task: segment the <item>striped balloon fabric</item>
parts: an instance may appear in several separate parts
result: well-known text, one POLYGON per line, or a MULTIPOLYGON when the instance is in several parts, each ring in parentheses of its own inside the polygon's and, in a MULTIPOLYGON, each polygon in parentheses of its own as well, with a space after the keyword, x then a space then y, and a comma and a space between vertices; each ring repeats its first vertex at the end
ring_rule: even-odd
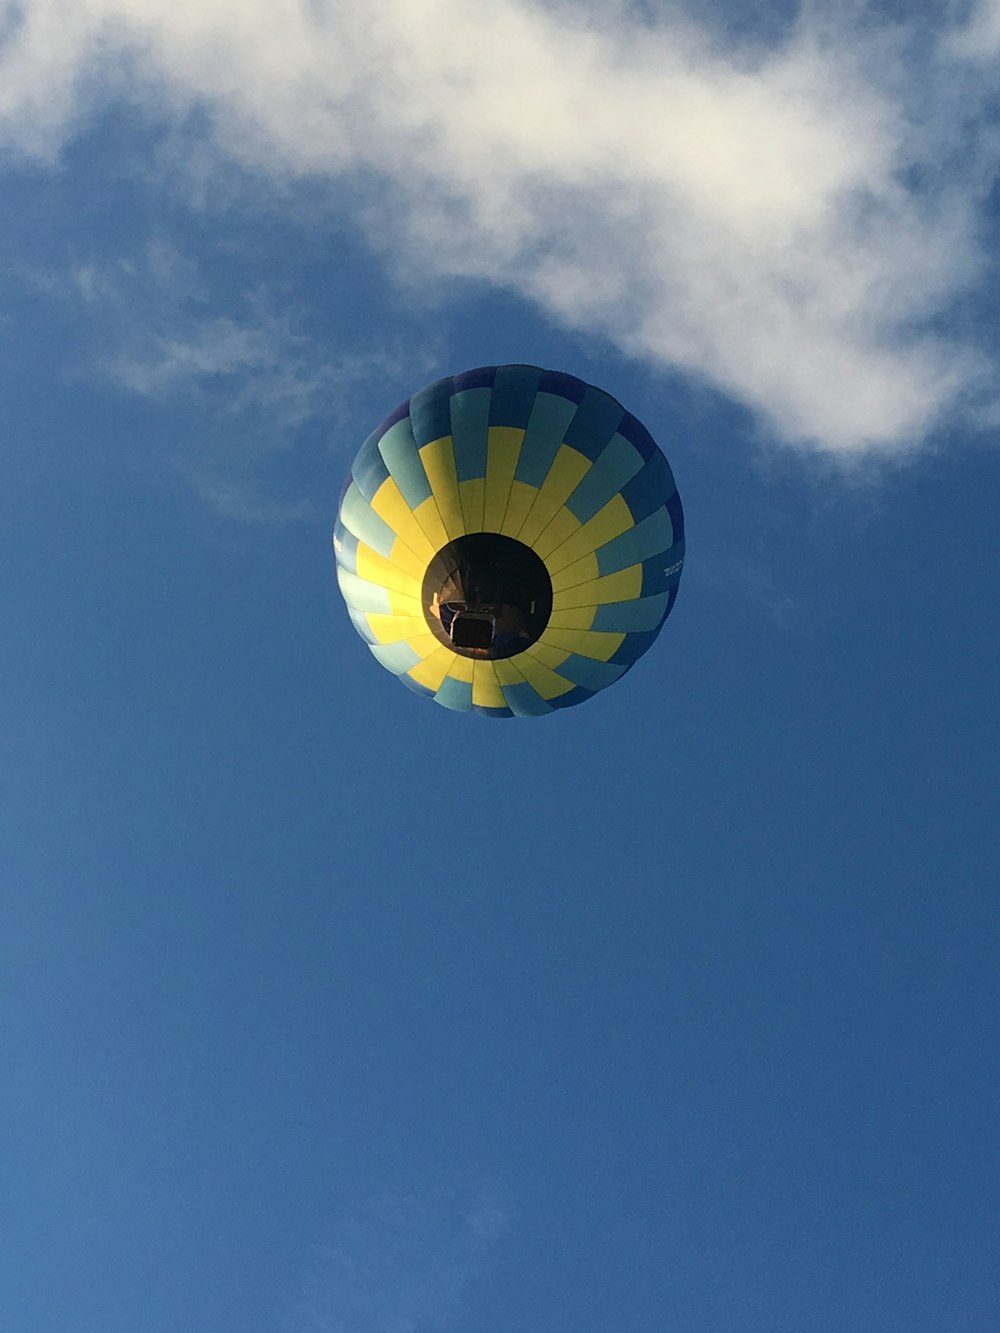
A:
POLYGON ((411 689, 451 709, 498 717, 535 716, 579 703, 620 678, 653 643, 676 598, 684 555, 683 509, 669 465, 645 428, 610 395, 569 375, 521 364, 477 369, 430 384, 393 412, 363 444, 354 462, 333 535, 339 581, 352 621, 380 663, 411 689))

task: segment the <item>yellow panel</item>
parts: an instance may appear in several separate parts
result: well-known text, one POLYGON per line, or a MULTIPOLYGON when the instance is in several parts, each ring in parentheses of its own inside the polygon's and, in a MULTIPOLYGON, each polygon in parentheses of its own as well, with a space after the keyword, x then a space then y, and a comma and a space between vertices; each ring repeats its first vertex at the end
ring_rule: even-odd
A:
POLYGON ((574 653, 604 661, 609 660, 624 641, 625 635, 620 633, 586 630, 547 628, 539 642, 551 647, 563 648, 570 653, 574 653))
POLYGON ((567 650, 545 644, 543 640, 531 645, 531 655, 551 669, 556 670, 570 655, 567 650))
POLYGON ((377 552, 359 542, 357 550, 356 565, 358 576, 387 589, 408 596, 419 598, 422 584, 408 572, 400 568, 377 552))
POLYGON ((629 600, 640 597, 643 575, 641 564, 636 564, 615 573, 586 582, 582 582, 555 592, 553 596, 554 609, 565 609, 570 607, 591 606, 629 600))
POLYGON ((392 643, 417 637, 427 633, 427 625, 423 618, 368 613, 368 622, 372 631, 379 643, 392 643))
POLYGON ((564 504, 591 466, 590 460, 569 445, 562 444, 519 534, 519 540, 530 546, 555 514, 564 504))
POLYGON ((501 530, 502 534, 518 539, 521 527, 538 493, 538 488, 516 480, 512 483, 510 495, 501 530))
POLYGON ((548 623, 552 629, 581 630, 588 630, 593 623, 596 613, 596 606, 576 606, 561 610, 553 610, 548 623))
POLYGON ((425 500, 413 511, 414 517, 426 535, 435 553, 443 548, 449 540, 433 494, 425 500))
POLYGON ((492 662, 487 660, 476 660, 473 664, 473 705, 492 708, 507 708, 507 703, 503 694, 492 662))
POLYGON ((475 533, 483 531, 483 520, 485 479, 481 477, 460 482, 459 491, 466 533, 475 533))
POLYGON ((390 611, 393 615, 411 618, 423 618, 423 612, 422 605, 419 599, 412 596, 407 596, 390 591, 389 596, 390 611))
POLYGON ((533 549, 544 560, 548 553, 559 546, 581 527, 580 521, 563 505, 533 543, 533 549))
POLYGON ((451 436, 445 436, 424 446, 419 451, 441 519, 449 540, 453 540, 463 534, 464 528, 452 440, 451 436))
POLYGON ((533 649, 529 649, 518 655, 517 666, 524 678, 543 699, 552 699, 574 688, 574 684, 560 676, 531 654, 533 649))
POLYGON ((372 508, 413 552, 428 563, 435 553, 425 533, 411 511, 394 478, 389 477, 380 486, 371 503, 372 508))
POLYGON ((617 537, 633 525, 632 515, 624 499, 619 492, 606 505, 562 545, 552 552, 546 562, 551 570, 559 570, 617 537))
POLYGON ((412 550, 401 538, 397 538, 393 545, 390 555, 390 561, 417 582, 418 587, 422 587, 422 581, 430 561, 415 554, 412 550))
POLYGON ((407 644, 421 659, 425 660, 441 646, 439 641, 431 632, 405 640, 407 644))
POLYGON ((453 653, 451 666, 447 674, 454 679, 472 684, 474 663, 473 659, 453 653))
MULTIPOLYGON (((513 659, 500 659, 493 662, 494 671, 498 682, 502 685, 514 685, 524 683, 524 677, 517 668, 513 659)), ((519 660, 522 655, 517 655, 519 660)))
POLYGON ((505 514, 525 432, 517 428, 493 426, 489 428, 487 464, 483 522, 483 532, 501 532, 505 514))
POLYGON ((591 552, 556 572, 549 570, 554 593, 572 587, 577 584, 596 580, 599 576, 599 567, 595 553, 591 552))
POLYGON ((439 689, 455 658, 455 654, 449 649, 443 646, 435 639, 436 650, 429 653, 422 661, 410 668, 407 674, 417 683, 435 691, 439 689))

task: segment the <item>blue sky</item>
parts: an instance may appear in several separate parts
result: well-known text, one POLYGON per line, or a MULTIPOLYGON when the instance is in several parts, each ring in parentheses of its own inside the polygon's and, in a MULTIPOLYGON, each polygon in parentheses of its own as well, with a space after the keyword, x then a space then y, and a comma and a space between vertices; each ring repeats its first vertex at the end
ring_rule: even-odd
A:
POLYGON ((997 693, 996 79, 1000 9, 743 11, 493 5, 487 14, 441 0, 310 6, 28 1, 0 8, 2 315, 0 790, 0 1124, 0 1327, 13 1333, 512 1333, 994 1332, 1000 1326, 997 693), (355 636, 337 591, 329 531, 353 452, 389 409, 434 377, 509 360, 552 366, 601 385, 644 421, 670 458, 685 505, 690 549, 679 600, 657 644, 625 679, 583 706, 524 724, 453 715, 400 689, 355 636))

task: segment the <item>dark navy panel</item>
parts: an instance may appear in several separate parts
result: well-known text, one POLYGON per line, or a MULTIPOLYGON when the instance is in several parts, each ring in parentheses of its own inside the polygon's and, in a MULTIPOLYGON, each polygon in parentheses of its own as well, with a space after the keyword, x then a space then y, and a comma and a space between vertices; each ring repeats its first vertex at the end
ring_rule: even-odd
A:
POLYGON ((615 434, 599 457, 584 476, 567 501, 566 506, 581 523, 585 523, 597 513, 643 467, 643 459, 632 444, 619 434, 615 434))
POLYGON ((412 433, 411 420, 407 417, 394 424, 379 440, 379 450, 411 511, 431 496, 431 488, 412 433))
POLYGON ((497 369, 492 395, 489 422, 492 425, 526 429, 542 373, 539 368, 528 366, 504 366, 497 369))
POLYGON ((619 648, 612 656, 610 661, 628 666, 634 664, 649 648, 658 636, 659 630, 654 630, 628 634, 619 648))
POLYGON ((379 434, 371 434, 361 447, 352 465, 352 476, 359 490, 366 500, 371 501, 379 488, 389 476, 389 471, 379 450, 379 434))
POLYGON ((449 435, 451 430, 450 403, 452 392, 452 378, 438 380, 420 391, 410 399, 410 414, 414 438, 419 447, 449 435))
POLYGON ((459 391, 452 397, 450 407, 451 429, 458 482, 486 477, 488 426, 491 394, 489 388, 479 387, 459 391))
POLYGON ((573 376, 562 372, 545 370, 542 374, 539 384, 538 392, 549 393, 560 396, 575 404, 581 402, 589 386, 584 382, 573 376))
POLYGON ((615 433, 625 411, 618 402, 602 391, 589 386, 565 435, 565 442, 593 461, 599 457, 615 433))
POLYGON ((666 551, 642 561, 642 574, 641 597, 668 590, 676 585, 679 580, 682 569, 684 557, 685 543, 680 541, 666 551))
POLYGON ((548 473, 562 443, 566 430, 576 411, 576 405, 562 396, 540 392, 535 400, 519 456, 515 479, 540 488, 548 473))
POLYGON ((407 399, 393 410, 380 424, 374 434, 379 437, 385 433, 400 420, 409 415, 410 405, 410 400, 407 399))
POLYGON ((666 502, 676 490, 671 470, 663 455, 658 452, 647 461, 642 469, 622 488, 622 494, 636 523, 647 517, 666 502))
POLYGON ((485 388, 492 389, 497 370, 494 366, 476 368, 453 377, 453 395, 470 389, 485 388))
POLYGON ((580 686, 576 686, 571 690, 549 701, 553 709, 562 709, 571 707, 592 697, 596 691, 580 686))
POLYGON ((685 534, 685 525, 682 505, 679 492, 675 491, 667 503, 667 509, 673 524, 674 535, 676 540, 681 540, 685 534))
POLYGON ((498 708, 479 705, 473 705, 473 711, 480 716, 499 719, 509 718, 515 715, 510 708, 498 708))
POLYGON ((658 447, 648 431, 637 418, 630 413, 626 412, 618 428, 619 433, 631 442, 639 451, 646 460, 658 452, 658 447))

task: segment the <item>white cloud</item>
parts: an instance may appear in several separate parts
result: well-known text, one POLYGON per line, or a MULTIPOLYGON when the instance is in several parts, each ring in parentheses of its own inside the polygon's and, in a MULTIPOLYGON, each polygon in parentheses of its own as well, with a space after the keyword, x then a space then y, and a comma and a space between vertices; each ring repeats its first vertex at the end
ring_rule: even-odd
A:
POLYGON ((507 1231, 507 1214, 494 1186, 484 1184, 468 1192, 445 1187, 421 1193, 387 1195, 373 1200, 355 1215, 336 1220, 323 1242, 315 1246, 313 1259, 304 1277, 302 1295, 285 1326, 289 1333, 411 1333, 450 1326, 460 1313, 466 1291, 485 1266, 490 1253, 507 1231))
MULTIPOLYGON (((983 273, 981 195, 993 152, 978 123, 990 81, 981 68, 997 8, 985 3, 970 24, 921 43, 903 27, 854 31, 812 8, 777 48, 732 50, 671 12, 658 23, 642 22, 622 8, 542 7, 517 0, 472 7, 462 0, 246 0, 23 0, 0 62, 0 137, 25 152, 51 153, 102 95, 129 96, 174 123, 196 107, 208 114, 216 147, 246 168, 282 181, 338 179, 359 168, 380 184, 367 200, 370 243, 395 263, 433 274, 474 276, 518 291, 571 326, 604 334, 635 355, 701 376, 752 407, 781 436, 844 454, 916 444, 945 408, 992 376, 991 355, 941 333, 947 310, 983 273)), ((260 355, 232 330, 215 329, 211 348, 224 359, 260 355)), ((164 347, 157 372, 168 377, 208 349, 164 347)))

